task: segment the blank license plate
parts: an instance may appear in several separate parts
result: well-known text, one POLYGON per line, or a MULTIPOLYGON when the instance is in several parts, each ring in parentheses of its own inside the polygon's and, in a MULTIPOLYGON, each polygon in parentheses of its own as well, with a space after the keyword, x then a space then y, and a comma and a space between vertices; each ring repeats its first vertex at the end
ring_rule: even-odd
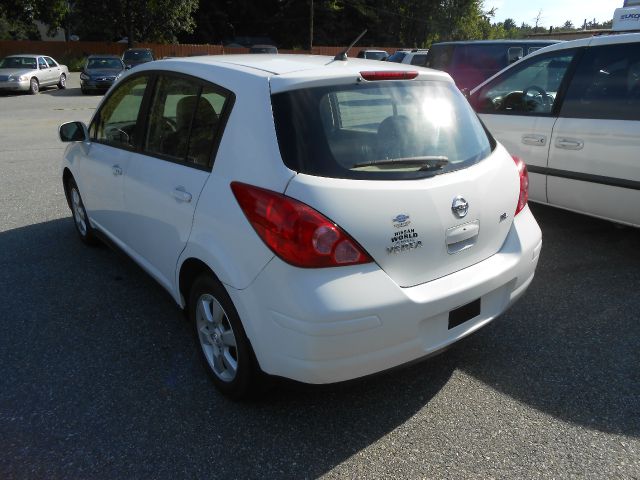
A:
POLYGON ((451 329, 456 327, 467 321, 472 319, 480 315, 481 309, 481 303, 480 298, 470 303, 455 309, 449 312, 448 329, 451 329))

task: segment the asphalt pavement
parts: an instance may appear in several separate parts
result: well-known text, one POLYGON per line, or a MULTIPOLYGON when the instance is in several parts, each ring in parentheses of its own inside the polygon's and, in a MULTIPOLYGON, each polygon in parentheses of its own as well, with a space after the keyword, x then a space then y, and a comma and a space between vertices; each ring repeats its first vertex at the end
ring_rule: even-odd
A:
POLYGON ((543 230, 543 250, 536 277, 525 296, 500 319, 438 356, 417 365, 361 381, 325 388, 282 383, 257 400, 235 404, 216 393, 199 361, 189 325, 161 287, 122 254, 105 247, 87 248, 77 239, 60 181, 60 160, 65 146, 57 140, 57 125, 73 119, 88 122, 101 96, 82 96, 74 73, 66 91, 49 90, 37 95, 0 95, 0 479, 226 478, 640 478, 640 231, 538 205, 531 207, 543 230))

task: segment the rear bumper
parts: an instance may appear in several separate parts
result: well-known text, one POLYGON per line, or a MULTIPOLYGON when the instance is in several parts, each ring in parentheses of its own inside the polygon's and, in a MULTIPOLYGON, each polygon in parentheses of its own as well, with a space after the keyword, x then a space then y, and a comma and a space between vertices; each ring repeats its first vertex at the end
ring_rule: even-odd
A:
POLYGON ((244 290, 229 290, 252 344, 261 367, 267 373, 309 383, 330 383, 353 379, 385 370, 430 355, 481 328, 502 313, 523 294, 533 278, 541 247, 541 231, 527 206, 515 219, 507 239, 499 252, 480 263, 436 280, 410 288, 401 288, 375 264, 362 266, 315 270, 295 269, 275 257, 250 287, 244 290), (449 312, 478 299, 482 302, 479 315, 453 328, 449 328, 449 312))

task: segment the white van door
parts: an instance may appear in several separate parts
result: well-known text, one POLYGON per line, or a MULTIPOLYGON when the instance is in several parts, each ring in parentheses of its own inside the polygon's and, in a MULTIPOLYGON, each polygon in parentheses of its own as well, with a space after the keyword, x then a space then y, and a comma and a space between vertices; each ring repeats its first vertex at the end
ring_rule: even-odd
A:
POLYGON ((570 85, 551 139, 548 176, 548 199, 550 204, 598 217, 640 227, 640 163, 637 158, 640 147, 640 47, 640 42, 631 43, 627 42, 589 47, 581 59, 570 85))

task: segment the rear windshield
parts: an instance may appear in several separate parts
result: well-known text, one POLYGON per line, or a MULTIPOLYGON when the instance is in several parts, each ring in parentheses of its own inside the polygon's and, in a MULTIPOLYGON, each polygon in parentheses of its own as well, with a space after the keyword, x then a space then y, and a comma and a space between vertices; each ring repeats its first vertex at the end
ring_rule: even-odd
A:
POLYGON ((296 90, 272 95, 272 101, 277 137, 284 162, 290 169, 303 173, 324 177, 358 179, 403 179, 422 178, 464 168, 480 161, 491 153, 492 141, 466 100, 451 83, 438 81, 386 81, 296 90))

